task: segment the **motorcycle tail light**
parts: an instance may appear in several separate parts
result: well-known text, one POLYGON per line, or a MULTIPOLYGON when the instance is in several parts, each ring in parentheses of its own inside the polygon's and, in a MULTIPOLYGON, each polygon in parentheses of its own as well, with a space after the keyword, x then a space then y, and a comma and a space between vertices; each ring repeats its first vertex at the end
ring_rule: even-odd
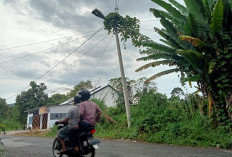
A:
POLYGON ((94 129, 93 129, 91 130, 91 134, 93 134, 97 131, 94 129))

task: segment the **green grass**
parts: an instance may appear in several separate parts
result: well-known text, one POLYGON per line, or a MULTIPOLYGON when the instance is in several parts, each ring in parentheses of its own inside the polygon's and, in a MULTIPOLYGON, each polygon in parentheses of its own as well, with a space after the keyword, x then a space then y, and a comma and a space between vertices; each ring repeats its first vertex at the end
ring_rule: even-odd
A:
POLYGON ((0 141, 0 157, 4 157, 5 148, 2 142, 1 143, 1 138, 0 141))
POLYGON ((138 140, 142 141, 158 143, 164 143, 178 145, 196 146, 209 147, 218 147, 228 149, 232 149, 232 131, 226 127, 218 126, 213 125, 212 121, 207 116, 200 113, 190 102, 182 101, 174 99, 168 99, 163 95, 158 93, 158 94, 149 93, 142 97, 141 100, 137 106, 131 106, 132 127, 129 129, 127 128, 127 124, 125 112, 118 108, 104 108, 103 112, 110 116, 120 124, 113 124, 109 122, 104 118, 97 124, 96 129, 96 136, 103 138, 118 138, 138 140))
MULTIPOLYGON (((98 103, 104 113, 112 118, 119 123, 118 124, 114 124, 105 118, 101 118, 100 122, 96 126, 96 130, 95 137, 101 138, 120 139, 127 139, 143 141, 157 143, 164 143, 176 145, 196 146, 205 147, 215 147, 228 149, 232 149, 232 132, 229 128, 221 126, 217 126, 209 119, 207 115, 200 113, 196 106, 198 101, 194 100, 194 103, 177 99, 167 99, 164 95, 157 93, 147 93, 146 95, 141 97, 140 103, 136 106, 131 106, 131 114, 132 124, 130 129, 127 128, 127 121, 125 111, 121 108, 109 108, 104 105, 102 101, 93 100, 98 103)), ((52 128, 47 136, 54 137, 56 133, 56 128, 52 128)))

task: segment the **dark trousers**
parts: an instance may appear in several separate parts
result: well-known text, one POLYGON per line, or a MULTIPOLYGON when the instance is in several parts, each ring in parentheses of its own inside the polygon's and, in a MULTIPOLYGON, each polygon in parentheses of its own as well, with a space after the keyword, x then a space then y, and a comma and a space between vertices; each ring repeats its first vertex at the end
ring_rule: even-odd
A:
POLYGON ((86 122, 82 121, 81 121, 79 125, 80 125, 80 130, 81 132, 85 132, 90 131, 96 127, 86 122))

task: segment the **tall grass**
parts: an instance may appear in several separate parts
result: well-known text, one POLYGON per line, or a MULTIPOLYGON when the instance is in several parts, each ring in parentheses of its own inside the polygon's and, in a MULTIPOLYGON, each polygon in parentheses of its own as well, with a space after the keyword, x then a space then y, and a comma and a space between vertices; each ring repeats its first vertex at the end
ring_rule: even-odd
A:
POLYGON ((109 122, 105 119, 102 119, 96 128, 97 132, 96 134, 98 137, 119 138, 125 138, 145 141, 149 142, 164 143, 180 145, 202 146, 207 147, 216 147, 232 149, 232 132, 230 129, 220 126, 214 126, 214 125, 207 115, 202 114, 199 110, 198 105, 196 101, 194 102, 185 100, 181 100, 178 98, 173 99, 169 99, 164 95, 157 93, 148 93, 141 97, 139 104, 136 106, 131 106, 132 127, 129 130, 127 127, 126 115, 118 108, 102 108, 104 113, 108 114, 111 117, 119 123, 117 124, 113 124, 109 122))
POLYGON ((20 122, 13 119, 11 119, 7 118, 9 119, 5 119, 2 121, 2 125, 4 125, 4 127, 5 131, 18 130, 22 130, 23 127, 20 123, 20 122))

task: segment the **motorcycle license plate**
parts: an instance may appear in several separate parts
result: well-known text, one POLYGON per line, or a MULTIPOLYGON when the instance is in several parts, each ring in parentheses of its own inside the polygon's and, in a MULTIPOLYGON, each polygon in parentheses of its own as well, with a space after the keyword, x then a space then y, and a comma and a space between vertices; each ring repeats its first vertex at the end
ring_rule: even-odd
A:
POLYGON ((99 149, 99 148, 98 144, 94 144, 96 145, 93 145, 94 150, 95 149, 99 149))

